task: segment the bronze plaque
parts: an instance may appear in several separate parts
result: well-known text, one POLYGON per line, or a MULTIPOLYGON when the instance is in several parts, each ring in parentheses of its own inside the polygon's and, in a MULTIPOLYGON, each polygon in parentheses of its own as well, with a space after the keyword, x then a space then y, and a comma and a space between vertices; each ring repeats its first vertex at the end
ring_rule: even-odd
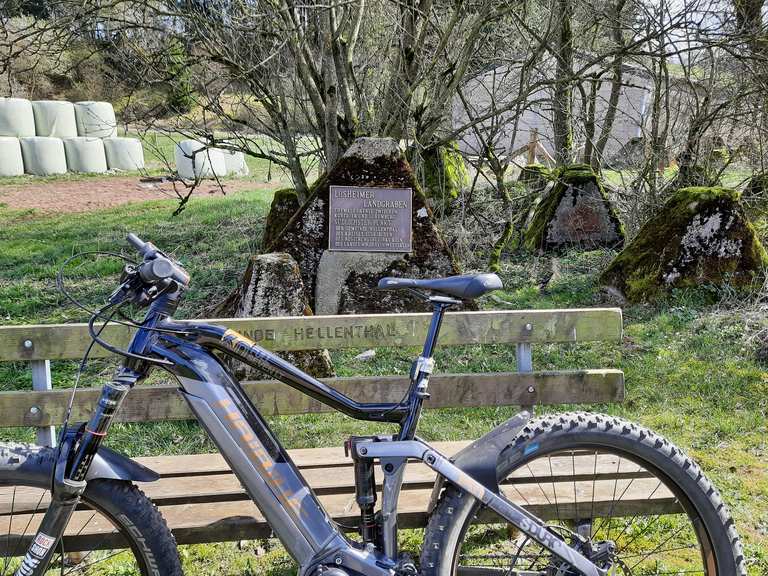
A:
POLYGON ((329 249, 336 251, 371 252, 410 252, 412 243, 412 188, 375 188, 340 186, 330 186, 329 225, 329 249))

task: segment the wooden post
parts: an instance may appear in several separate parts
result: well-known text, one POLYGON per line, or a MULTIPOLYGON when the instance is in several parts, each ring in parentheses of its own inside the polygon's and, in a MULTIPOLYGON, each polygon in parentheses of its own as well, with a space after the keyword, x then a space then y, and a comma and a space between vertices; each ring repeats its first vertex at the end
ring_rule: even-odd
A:
POLYGON ((527 157, 527 165, 536 164, 536 153, 538 146, 538 128, 533 128, 530 134, 530 138, 528 146, 527 157))
MULTIPOLYGON (((34 391, 46 391, 52 389, 52 384, 49 360, 33 360, 30 362, 32 371, 32 386, 34 391)), ((54 426, 43 426, 37 428, 36 439, 38 445, 54 447, 56 444, 56 435, 54 426)), ((40 408, 36 406, 31 406, 30 412, 38 411, 39 413, 40 408)))

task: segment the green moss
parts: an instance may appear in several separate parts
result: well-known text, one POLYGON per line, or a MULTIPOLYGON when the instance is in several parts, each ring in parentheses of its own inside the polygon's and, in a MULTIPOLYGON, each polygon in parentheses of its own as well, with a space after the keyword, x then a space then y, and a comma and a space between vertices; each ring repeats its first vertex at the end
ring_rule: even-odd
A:
POLYGON ((500 264, 502 252, 511 240, 514 229, 512 222, 508 221, 505 225, 504 229, 501 235, 494 245, 489 260, 489 269, 493 272, 500 273, 500 264))
POLYGON ((288 223, 291 218, 299 209, 300 205, 297 193, 292 187, 276 190, 266 220, 264 233, 262 241, 262 245, 267 248, 272 244, 288 223))
POLYGON ((454 140, 445 145, 425 150, 422 154, 425 192, 429 198, 439 202, 447 208, 454 199, 458 198, 462 188, 469 184, 469 173, 459 150, 458 143, 454 140))
POLYGON ((543 187, 547 181, 552 178, 552 173, 546 166, 539 164, 529 164, 522 168, 519 176, 518 177, 518 181, 528 187, 537 188, 543 187))
POLYGON ((667 289, 720 283, 728 281, 737 286, 751 283, 756 272, 768 265, 768 257, 742 207, 739 191, 720 187, 691 187, 678 190, 657 215, 646 223, 632 242, 613 261, 600 277, 600 283, 620 292, 629 300, 634 302, 652 299, 667 289))
MULTIPOLYGON (((579 186, 589 183, 595 184, 598 189, 609 218, 616 231, 618 238, 612 245, 622 245, 625 237, 624 229, 616 213, 607 196, 600 180, 588 164, 574 164, 561 167, 551 172, 551 179, 555 180, 555 185, 545 197, 541 199, 535 210, 533 217, 525 233, 524 246, 531 250, 550 250, 564 248, 567 243, 549 243, 548 238, 549 226, 567 192, 573 189, 578 190, 579 186)), ((600 243, 596 242, 592 247, 600 243)))

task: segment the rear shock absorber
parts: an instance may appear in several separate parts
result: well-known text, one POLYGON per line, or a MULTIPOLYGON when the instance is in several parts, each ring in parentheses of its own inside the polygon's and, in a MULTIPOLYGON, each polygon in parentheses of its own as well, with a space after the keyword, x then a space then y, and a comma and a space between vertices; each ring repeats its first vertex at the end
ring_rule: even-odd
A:
POLYGON ((369 437, 351 437, 349 443, 354 465, 356 500, 361 511, 360 533, 364 544, 371 543, 378 544, 378 527, 374 509, 377 499, 374 466, 372 459, 358 456, 357 444, 363 442, 369 442, 373 439, 369 437))

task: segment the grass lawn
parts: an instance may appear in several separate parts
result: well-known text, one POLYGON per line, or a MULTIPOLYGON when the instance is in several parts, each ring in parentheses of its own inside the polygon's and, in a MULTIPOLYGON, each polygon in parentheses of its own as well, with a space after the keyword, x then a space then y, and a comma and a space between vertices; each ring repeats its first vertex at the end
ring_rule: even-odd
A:
MULTIPOLYGON (((750 558, 750 575, 768 575, 768 374, 754 359, 744 312, 733 304, 713 305, 707 291, 676 293, 669 301, 655 306, 638 306, 626 308, 624 343, 534 347, 536 369, 617 367, 626 372, 627 401, 620 405, 586 407, 634 419, 669 437, 696 457, 723 493, 736 518, 750 558)), ((75 251, 125 249, 124 236, 130 230, 179 256, 191 272, 194 284, 178 317, 191 317, 201 314, 205 306, 226 296, 242 273, 249 254, 257 251, 271 192, 260 191, 254 182, 255 191, 193 200, 181 215, 173 218, 174 201, 146 202, 89 214, 46 216, 0 208, 0 316, 4 324, 82 321, 83 314, 55 293, 54 278, 58 265, 75 251)), ((550 268, 549 259, 516 254, 502 269, 506 290, 482 303, 487 308, 534 308, 600 306, 595 276, 611 255, 598 251, 560 257, 558 276, 542 294, 536 286, 537 270, 550 268)), ((183 547, 182 553, 190 574, 291 574, 294 568, 274 542, 241 544, 252 553, 245 554, 234 544, 183 547)), ((194 423, 163 423, 150 425, 116 425, 107 443, 131 456, 208 451, 213 447, 194 423)), ((275 430, 288 447, 339 445, 348 434, 383 430, 336 415, 311 415, 270 418, 275 430)), ((429 440, 474 438, 516 412, 513 407, 456 410, 426 410, 419 433, 429 440)), ((437 354, 438 370, 463 372, 505 370, 514 368, 514 350, 512 346, 458 347, 437 354)), ((96 305, 115 284, 120 266, 113 260, 98 258, 72 270, 72 291, 87 304, 96 305)), ((405 373, 415 350, 379 350, 375 362, 355 362, 355 350, 332 353, 340 375, 405 373)), ((0 390, 29 389, 30 375, 25 364, 0 364, 0 390)), ((74 362, 53 362, 54 383, 59 387, 71 386, 75 368, 74 362)), ((91 364, 84 383, 93 385, 110 375, 111 362, 101 361, 91 364)), ((33 431, 28 429, 0 429, 2 439, 32 439, 33 431)), ((409 548, 418 548, 418 530, 407 534, 409 548)))

